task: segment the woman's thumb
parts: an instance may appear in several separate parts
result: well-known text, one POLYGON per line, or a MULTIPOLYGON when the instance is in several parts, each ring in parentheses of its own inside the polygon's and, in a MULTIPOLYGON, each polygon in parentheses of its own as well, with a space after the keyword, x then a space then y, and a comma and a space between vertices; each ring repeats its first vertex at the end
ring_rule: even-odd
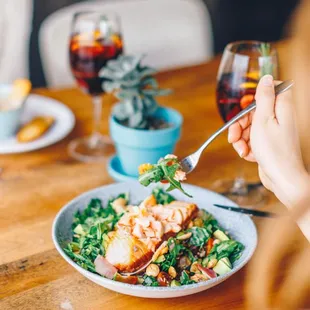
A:
POLYGON ((274 118, 275 112, 275 93, 274 88, 273 77, 270 75, 264 75, 260 80, 256 90, 256 94, 255 97, 257 106, 255 114, 256 114, 258 118, 265 119, 265 120, 274 118))

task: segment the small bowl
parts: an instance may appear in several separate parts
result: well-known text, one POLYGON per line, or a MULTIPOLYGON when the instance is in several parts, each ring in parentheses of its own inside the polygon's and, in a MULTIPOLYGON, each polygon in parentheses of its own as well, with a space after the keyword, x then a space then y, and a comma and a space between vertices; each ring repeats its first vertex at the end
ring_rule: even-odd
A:
MULTIPOLYGON (((23 110, 23 103, 16 108, 14 108, 6 110, 0 110, 0 140, 4 140, 9 138, 15 135, 19 127, 21 122, 21 118, 23 110)), ((0 87, 0 100, 7 99, 11 92, 12 92, 13 86, 9 84, 1 84, 0 87)))

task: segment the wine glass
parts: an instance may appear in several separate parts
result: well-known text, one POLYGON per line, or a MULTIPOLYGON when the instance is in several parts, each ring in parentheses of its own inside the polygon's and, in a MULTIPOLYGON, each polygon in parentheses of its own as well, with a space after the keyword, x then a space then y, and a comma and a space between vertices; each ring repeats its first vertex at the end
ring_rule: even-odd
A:
MULTIPOLYGON (((224 122, 228 121, 253 102, 259 78, 266 74, 271 74, 276 80, 278 76, 278 66, 277 53, 274 47, 267 43, 256 41, 240 41, 228 44, 225 49, 223 54, 218 72, 217 79, 216 99, 219 112, 224 122)), ((224 194, 242 206, 256 206, 264 201, 265 196, 260 183, 254 184, 250 184, 245 181, 244 177, 240 176, 232 180, 218 180, 215 185, 215 190, 224 194)))
POLYGON ((69 147, 69 154, 74 158, 81 161, 97 161, 106 158, 111 152, 111 144, 109 145, 109 138, 102 136, 99 132, 102 109, 102 98, 101 96, 104 92, 102 85, 104 79, 99 76, 100 70, 106 65, 109 60, 117 58, 123 52, 123 46, 120 31, 120 24, 118 18, 115 14, 105 14, 87 11, 88 12, 79 12, 75 14, 73 18, 69 48, 70 58, 70 65, 72 73, 80 89, 92 97, 93 107, 93 131, 91 136, 76 139, 70 142, 69 147))

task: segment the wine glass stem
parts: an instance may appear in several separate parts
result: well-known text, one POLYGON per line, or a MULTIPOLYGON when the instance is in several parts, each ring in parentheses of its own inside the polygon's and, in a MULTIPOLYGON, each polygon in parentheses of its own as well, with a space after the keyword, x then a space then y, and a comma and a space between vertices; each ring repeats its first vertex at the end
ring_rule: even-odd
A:
POLYGON ((100 139, 100 129, 102 110, 102 101, 101 96, 94 96, 92 97, 93 107, 93 129, 92 134, 90 140, 90 146, 91 148, 95 148, 97 145, 100 139))

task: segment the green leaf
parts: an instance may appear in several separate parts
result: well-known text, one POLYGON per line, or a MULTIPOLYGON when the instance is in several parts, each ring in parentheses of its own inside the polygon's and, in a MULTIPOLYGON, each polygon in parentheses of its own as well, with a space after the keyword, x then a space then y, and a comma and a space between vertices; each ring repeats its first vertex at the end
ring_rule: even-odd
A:
POLYGON ((147 186, 152 183, 156 183, 163 180, 167 180, 170 184, 166 191, 169 192, 175 189, 178 189, 183 193, 189 197, 193 197, 192 196, 184 191, 182 187, 180 182, 174 179, 175 174, 178 169, 181 169, 180 163, 178 162, 176 158, 171 159, 171 158, 167 159, 164 159, 158 162, 158 164, 154 165, 154 168, 145 172, 144 174, 139 176, 139 181, 142 185, 147 186), (156 177, 154 177, 155 172, 156 173, 156 177))
POLYGON ((143 280, 143 285, 148 286, 156 287, 159 286, 159 285, 155 277, 144 275, 143 280))
POLYGON ((208 231, 211 234, 218 229, 221 229, 219 225, 218 226, 218 221, 215 219, 213 215, 209 213, 202 209, 198 211, 200 212, 199 213, 198 216, 203 220, 204 224, 204 226, 208 231))
POLYGON ((117 98, 126 106, 118 107, 113 110, 113 115, 122 123, 129 127, 139 129, 145 129, 150 127, 151 121, 150 117, 154 114, 158 107, 157 102, 154 97, 166 95, 172 91, 169 90, 159 89, 157 81, 153 75, 156 71, 155 69, 150 67, 141 65, 143 55, 136 56, 126 55, 120 55, 117 59, 108 61, 106 65, 99 73, 100 76, 108 80, 103 82, 103 89, 109 93, 114 93, 117 98))
POLYGON ((192 228, 188 230, 193 233, 189 241, 190 244, 196 246, 200 247, 204 246, 210 237, 210 235, 207 229, 202 227, 192 227, 192 228))
POLYGON ((165 256, 165 260, 161 263, 160 262, 160 267, 163 271, 167 272, 171 266, 176 267, 177 261, 177 259, 186 249, 183 245, 178 243, 178 241, 174 238, 170 238, 168 241, 168 246, 169 250, 167 254, 163 255, 165 256))
POLYGON ((144 105, 146 108, 146 115, 148 115, 149 116, 154 114, 158 108, 158 105, 156 101, 153 97, 149 96, 145 96, 143 99, 144 105))
POLYGON ((168 189, 167 190, 168 192, 173 190, 176 189, 180 190, 183 193, 187 196, 191 198, 192 198, 192 196, 184 191, 182 187, 180 182, 174 179, 174 176, 176 172, 179 168, 180 166, 179 164, 175 164, 170 166, 165 165, 161 163, 160 164, 164 173, 165 179, 169 181, 170 185, 168 189))
POLYGON ((181 285, 186 285, 191 284, 196 282, 192 280, 191 280, 187 272, 186 271, 182 271, 181 278, 180 276, 180 281, 181 285))
POLYGON ((139 70, 139 74, 141 79, 147 76, 153 75, 153 74, 157 73, 157 70, 153 69, 155 68, 148 67, 144 67, 139 70))
POLYGON ((121 84, 119 82, 115 81, 114 82, 108 81, 104 81, 106 82, 103 82, 102 86, 105 92, 110 93, 114 91, 119 88, 120 88, 121 84))
POLYGON ((149 86, 153 88, 158 88, 158 84, 155 78, 151 76, 147 76, 149 77, 146 77, 142 79, 140 84, 141 86, 141 88, 143 88, 147 86, 149 86))
POLYGON ((143 92, 144 95, 153 96, 163 96, 171 94, 173 92, 169 89, 144 89, 143 92))
POLYGON ((161 188, 155 188, 152 192, 156 200, 157 204, 165 205, 170 203, 176 200, 173 196, 167 193, 161 188))
POLYGON ((138 127, 143 121, 143 112, 139 111, 136 111, 135 113, 131 115, 128 119, 128 123, 129 127, 134 128, 138 127))
POLYGON ((225 240, 220 243, 215 245, 212 249, 208 256, 209 259, 214 258, 218 260, 222 259, 220 258, 228 257, 232 263, 237 259, 239 258, 242 251, 243 251, 244 247, 240 242, 233 240, 225 240))
POLYGON ((113 108, 113 114, 115 118, 119 121, 125 121, 128 117, 127 109, 125 105, 122 103, 117 103, 113 108))
POLYGON ((142 185, 147 186, 152 183, 156 183, 163 179, 164 174, 161 168, 162 167, 156 166, 155 167, 151 169, 146 171, 144 174, 140 175, 138 180, 142 185))
POLYGON ((267 74, 273 74, 273 68, 274 66, 272 62, 271 51, 271 44, 269 43, 261 43, 259 49, 261 56, 259 60, 260 70, 260 77, 261 77, 267 74))

